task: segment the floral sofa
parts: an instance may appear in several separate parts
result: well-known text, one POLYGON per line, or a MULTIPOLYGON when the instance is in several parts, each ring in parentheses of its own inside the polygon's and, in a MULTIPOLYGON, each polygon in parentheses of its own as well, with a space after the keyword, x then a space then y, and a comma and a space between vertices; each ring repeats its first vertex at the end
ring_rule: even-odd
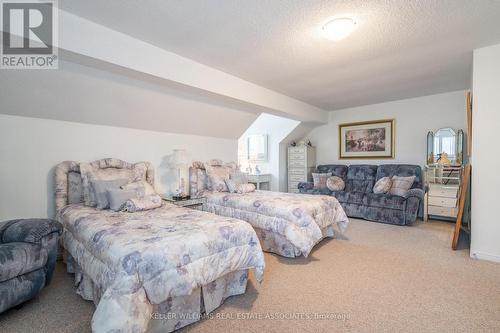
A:
POLYGON ((378 165, 344 165, 333 164, 317 166, 316 173, 330 173, 343 179, 345 183, 345 189, 341 191, 331 191, 327 189, 313 189, 313 182, 303 182, 298 184, 300 193, 329 195, 336 197, 349 217, 360 218, 377 222, 401 225, 409 225, 414 223, 419 212, 423 212, 423 201, 424 193, 421 167, 416 165, 396 164, 378 165), (404 177, 412 175, 416 177, 411 189, 403 196, 388 194, 373 194, 373 188, 377 180, 383 177, 391 177, 395 175, 404 177))
POLYGON ((45 219, 20 219, 0 222, 0 313, 8 309, 19 305, 36 296, 41 289, 50 283, 55 267, 57 255, 57 241, 62 229, 61 225, 56 221, 45 219))

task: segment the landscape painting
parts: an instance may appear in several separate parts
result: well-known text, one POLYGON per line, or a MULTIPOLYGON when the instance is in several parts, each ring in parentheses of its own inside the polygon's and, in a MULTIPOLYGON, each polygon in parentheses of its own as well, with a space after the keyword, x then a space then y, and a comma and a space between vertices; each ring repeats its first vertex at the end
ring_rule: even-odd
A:
POLYGON ((389 120, 382 120, 345 124, 339 125, 339 148, 340 158, 356 158, 360 159, 367 158, 394 158, 394 119, 389 120))

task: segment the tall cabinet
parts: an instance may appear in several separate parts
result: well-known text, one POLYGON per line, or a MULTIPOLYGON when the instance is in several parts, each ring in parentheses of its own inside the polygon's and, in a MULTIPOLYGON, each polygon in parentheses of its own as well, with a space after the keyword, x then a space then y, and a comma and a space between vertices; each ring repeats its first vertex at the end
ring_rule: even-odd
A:
POLYGON ((288 148, 288 192, 295 193, 299 193, 298 186, 299 182, 306 182, 312 179, 311 173, 312 173, 315 167, 316 156, 315 147, 307 146, 303 146, 292 146, 288 148))

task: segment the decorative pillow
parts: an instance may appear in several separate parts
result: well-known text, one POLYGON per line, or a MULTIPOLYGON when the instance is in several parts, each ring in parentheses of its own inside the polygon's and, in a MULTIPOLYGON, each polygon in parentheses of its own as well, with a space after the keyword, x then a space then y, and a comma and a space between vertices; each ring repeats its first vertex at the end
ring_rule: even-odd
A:
POLYGON ((415 180, 416 176, 402 177, 397 176, 393 176, 392 179, 392 184, 391 188, 389 192, 391 194, 400 196, 404 196, 412 186, 415 180))
POLYGON ((126 201, 122 206, 121 210, 125 212, 130 212, 130 213, 148 210, 154 209, 162 206, 162 201, 161 197, 157 194, 147 195, 140 198, 131 198, 126 201))
POLYGON ((221 192, 227 192, 228 188, 225 182, 225 179, 229 179, 231 174, 235 170, 222 166, 215 166, 205 165, 208 179, 208 190, 212 191, 221 192))
POLYGON ((232 193, 236 193, 237 191, 237 186, 240 185, 233 180, 228 178, 224 180, 228 189, 228 192, 232 193))
POLYGON ((137 195, 137 191, 135 190, 112 189, 110 189, 106 190, 109 203, 110 209, 114 211, 120 211, 127 200, 138 197, 137 195))
POLYGON ((314 189, 323 189, 327 188, 327 179, 332 176, 332 173, 312 173, 314 185, 313 186, 314 189))
POLYGON ((326 186, 329 190, 334 191, 340 191, 344 190, 345 186, 345 183, 343 179, 337 176, 332 176, 327 179, 326 186))
POLYGON ((139 181, 126 184, 122 184, 124 185, 120 187, 123 189, 126 190, 135 190, 139 193, 138 194, 139 197, 144 196, 153 195, 157 194, 154 188, 146 181, 143 180, 139 181))
POLYGON ((90 180, 106 180, 127 179, 128 184, 129 183, 146 179, 147 167, 146 163, 127 164, 120 168, 115 167, 101 168, 99 164, 93 163, 80 163, 80 172, 81 172, 84 201, 85 205, 95 207, 96 205, 96 200, 90 188, 90 180))
POLYGON ((237 185, 236 190, 237 193, 241 194, 245 193, 254 192, 256 189, 255 185, 251 183, 246 183, 248 184, 241 184, 237 185))
POLYGON ((127 183, 127 179, 117 179, 115 180, 90 180, 90 187, 96 202, 96 207, 99 209, 105 209, 109 208, 109 203, 107 193, 107 189, 119 189, 123 185, 127 183))
POLYGON ((373 192, 376 194, 384 194, 388 192, 389 192, 392 186, 392 181, 390 177, 382 177, 376 182, 373 188, 373 192))

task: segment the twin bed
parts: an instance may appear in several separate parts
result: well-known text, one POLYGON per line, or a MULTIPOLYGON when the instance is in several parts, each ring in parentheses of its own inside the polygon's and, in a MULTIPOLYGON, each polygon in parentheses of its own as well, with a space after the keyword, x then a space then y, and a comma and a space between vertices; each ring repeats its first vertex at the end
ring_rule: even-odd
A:
POLYGON ((207 200, 205 210, 218 215, 240 219, 250 223, 254 228, 260 240, 264 251, 278 254, 285 257, 308 256, 313 247, 324 238, 334 236, 334 225, 340 233, 344 232, 348 223, 348 218, 338 201, 333 196, 313 196, 300 194, 264 191, 257 191, 241 194, 235 193, 211 191, 208 184, 209 180, 203 163, 195 162, 190 169, 190 193, 195 196, 205 196, 207 200))
MULTIPOLYGON (((64 225, 62 240, 68 272, 74 273, 77 293, 85 299, 94 301, 97 307, 92 320, 92 330, 96 332, 141 332, 148 331, 169 332, 200 320, 202 313, 209 313, 221 305, 227 297, 245 293, 249 270, 254 270, 257 281, 262 281, 265 265, 262 249, 287 256, 308 255, 312 247, 324 237, 333 235, 332 223, 336 222, 342 232, 348 220, 334 198, 291 195, 256 192, 246 195, 222 193, 205 193, 209 199, 206 209, 217 214, 179 207, 165 202, 159 208, 133 213, 97 209, 83 205, 83 194, 79 163, 69 161, 57 165, 55 174, 57 219, 64 225)), ((106 169, 107 174, 128 172, 134 165, 115 159, 104 159, 92 163, 100 169, 106 169)), ((147 168, 144 179, 154 186, 154 171, 149 163, 143 162, 147 168)))

